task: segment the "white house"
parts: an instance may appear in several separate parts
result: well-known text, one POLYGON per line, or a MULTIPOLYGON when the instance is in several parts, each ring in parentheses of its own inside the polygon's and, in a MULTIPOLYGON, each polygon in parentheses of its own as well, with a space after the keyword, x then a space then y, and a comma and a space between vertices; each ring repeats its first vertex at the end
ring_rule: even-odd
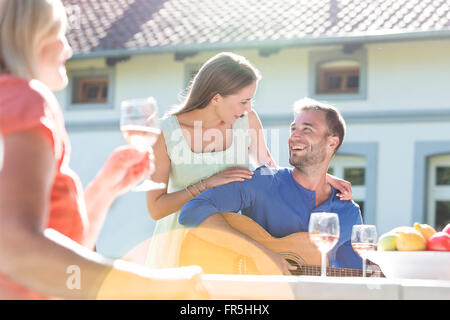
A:
MULTIPOLYGON (((161 114, 177 103, 190 78, 207 59, 220 51, 232 51, 246 57, 263 73, 253 105, 262 121, 272 153, 280 166, 288 166, 287 136, 294 101, 306 96, 333 104, 340 109, 347 123, 347 136, 330 169, 336 175, 352 181, 355 199, 361 206, 365 223, 377 225, 379 235, 399 225, 412 225, 415 221, 430 224, 440 228, 450 221, 450 2, 438 0, 332 0, 314 1, 292 0, 215 0, 202 1, 174 0, 113 0, 85 1, 65 0, 72 28, 67 35, 75 53, 67 65, 70 78, 70 86, 57 94, 64 110, 66 124, 72 143, 72 166, 80 175, 85 184, 93 177, 114 147, 126 143, 119 130, 120 101, 130 98, 154 96, 158 102, 161 114)), ((97 251, 112 257, 121 257, 133 247, 151 236, 154 222, 147 213, 144 193, 129 193, 116 201, 107 219, 97 244, 97 251)))

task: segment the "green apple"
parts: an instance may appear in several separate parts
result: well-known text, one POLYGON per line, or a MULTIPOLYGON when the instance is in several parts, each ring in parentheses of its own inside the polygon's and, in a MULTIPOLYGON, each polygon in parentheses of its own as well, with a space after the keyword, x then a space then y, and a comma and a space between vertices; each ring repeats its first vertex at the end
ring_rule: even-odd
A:
POLYGON ((378 241, 377 246, 377 250, 382 251, 393 251, 397 250, 397 242, 398 234, 393 232, 388 232, 382 235, 381 235, 378 241))

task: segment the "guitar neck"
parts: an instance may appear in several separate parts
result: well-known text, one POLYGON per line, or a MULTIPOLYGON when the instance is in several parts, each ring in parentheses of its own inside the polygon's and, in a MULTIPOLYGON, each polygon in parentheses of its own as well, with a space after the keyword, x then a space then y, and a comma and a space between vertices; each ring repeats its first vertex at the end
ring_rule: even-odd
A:
MULTIPOLYGON (((244 215, 233 213, 223 213, 222 215, 233 228, 245 234, 269 249, 280 254, 287 262, 296 267, 296 270, 290 271, 294 275, 303 275, 320 276, 321 272, 320 263, 321 259, 321 255, 317 248, 311 241, 307 232, 299 232, 280 238, 274 238, 263 228, 253 220, 244 215)), ((238 252, 232 248, 225 246, 221 246, 198 237, 189 232, 183 242, 179 260, 180 266, 199 265, 202 267, 205 273, 224 274, 260 274, 259 269, 255 266, 258 261, 254 261, 247 252, 238 252)), ((362 270, 358 269, 327 267, 327 276, 338 277, 362 277, 362 270)), ((366 276, 378 275, 383 278, 385 276, 379 271, 370 270, 366 272, 366 276)), ((207 238, 214 238, 216 235, 214 229, 206 228, 201 232, 211 232, 207 238)))
MULTIPOLYGON (((342 268, 327 267, 326 272, 327 276, 336 277, 362 277, 362 270, 358 269, 342 268)), ((290 271, 294 275, 317 276, 321 276, 321 267, 312 265, 304 265, 296 270, 290 271)), ((370 277, 373 275, 380 277, 383 277, 382 273, 378 271, 367 270, 365 276, 370 277)))

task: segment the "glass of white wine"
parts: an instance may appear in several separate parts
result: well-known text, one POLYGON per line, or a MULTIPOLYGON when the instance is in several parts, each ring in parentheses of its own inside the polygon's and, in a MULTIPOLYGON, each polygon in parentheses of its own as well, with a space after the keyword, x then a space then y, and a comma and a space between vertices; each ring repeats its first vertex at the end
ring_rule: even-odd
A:
MULTIPOLYGON (((122 101, 121 106, 121 110, 120 129, 126 141, 140 151, 151 151, 153 146, 161 133, 158 111, 156 100, 152 97, 146 97, 148 98, 133 99, 122 101)), ((132 191, 147 191, 165 188, 165 184, 152 181, 148 175, 141 183, 133 188, 132 191)))
POLYGON ((321 253, 321 276, 326 278, 327 253, 335 246, 338 241, 340 232, 339 219, 337 213, 325 212, 313 212, 310 216, 308 233, 311 240, 319 250, 321 253))
POLYGON ((367 258, 366 253, 369 251, 375 251, 377 248, 377 233, 375 225, 366 225, 353 225, 352 230, 351 241, 352 247, 355 251, 362 259, 362 276, 366 278, 366 260, 367 258))

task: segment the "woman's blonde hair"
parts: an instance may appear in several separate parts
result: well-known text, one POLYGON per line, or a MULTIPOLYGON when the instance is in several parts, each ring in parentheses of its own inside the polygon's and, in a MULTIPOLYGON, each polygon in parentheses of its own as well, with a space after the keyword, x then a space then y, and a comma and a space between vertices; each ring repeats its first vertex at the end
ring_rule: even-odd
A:
POLYGON ((176 108, 168 113, 176 116, 196 109, 201 109, 205 108, 216 94, 223 96, 234 94, 243 88, 262 78, 259 72, 245 57, 229 52, 222 52, 209 59, 200 69, 191 82, 189 87, 187 96, 184 103, 180 106, 174 107, 176 108))
POLYGON ((60 32, 65 31, 67 24, 67 19, 64 7, 60 0, 0 0, 0 74, 7 73, 27 79, 32 79, 37 77, 37 72, 36 68, 38 55, 40 50, 47 40, 55 36, 60 32))

